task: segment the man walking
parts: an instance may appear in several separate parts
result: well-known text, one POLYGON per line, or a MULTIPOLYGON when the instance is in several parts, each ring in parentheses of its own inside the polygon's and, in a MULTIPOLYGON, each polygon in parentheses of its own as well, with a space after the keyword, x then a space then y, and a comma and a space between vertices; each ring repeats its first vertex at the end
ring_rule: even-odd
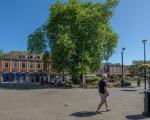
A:
POLYGON ((110 111, 109 106, 108 108, 108 103, 107 98, 109 95, 109 94, 107 86, 107 74, 102 74, 102 80, 100 80, 98 85, 99 89, 99 95, 101 99, 101 102, 100 102, 96 111, 96 113, 101 113, 99 111, 103 105, 104 103, 106 107, 106 111, 110 111))

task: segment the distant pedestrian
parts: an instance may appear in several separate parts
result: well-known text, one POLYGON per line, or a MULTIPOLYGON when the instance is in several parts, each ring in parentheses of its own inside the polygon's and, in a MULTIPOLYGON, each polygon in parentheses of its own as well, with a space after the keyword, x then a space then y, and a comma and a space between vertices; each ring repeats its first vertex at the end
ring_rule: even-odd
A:
POLYGON ((99 111, 103 105, 104 103, 106 107, 106 111, 110 111, 110 108, 108 107, 108 103, 107 99, 109 95, 107 81, 107 74, 102 74, 102 78, 99 82, 98 86, 99 90, 99 95, 101 99, 101 100, 97 108, 96 113, 101 113, 99 111))

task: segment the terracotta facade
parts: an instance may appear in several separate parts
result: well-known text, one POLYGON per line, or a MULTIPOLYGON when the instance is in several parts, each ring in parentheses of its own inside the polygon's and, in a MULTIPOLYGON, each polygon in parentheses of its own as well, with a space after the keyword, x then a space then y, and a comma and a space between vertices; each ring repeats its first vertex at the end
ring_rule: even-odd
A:
MULTIPOLYGON (((109 74, 107 75, 121 75, 122 73, 122 66, 120 65, 114 65, 110 64, 112 65, 106 65, 104 68, 105 72, 109 74)), ((124 75, 130 75, 130 73, 128 67, 129 66, 123 66, 123 71, 124 75)))
MULTIPOLYGON (((28 74, 36 74, 38 75, 43 74, 43 73, 48 75, 51 74, 52 70, 51 72, 51 66, 50 62, 48 63, 47 64, 47 69, 45 69, 43 68, 43 64, 42 60, 37 60, 21 59, 5 58, 0 58, 0 80, 3 81, 3 77, 4 75, 2 74, 7 73, 10 75, 8 76, 13 76, 10 74, 15 74, 15 73, 27 75, 28 74)), ((9 80, 13 78, 11 77, 8 78, 9 80)))

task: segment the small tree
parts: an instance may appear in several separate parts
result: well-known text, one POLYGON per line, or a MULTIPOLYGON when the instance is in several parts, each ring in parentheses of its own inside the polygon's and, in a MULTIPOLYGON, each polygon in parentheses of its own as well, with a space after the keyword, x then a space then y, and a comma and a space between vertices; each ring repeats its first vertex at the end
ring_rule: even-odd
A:
MULTIPOLYGON (((142 60, 135 60, 131 63, 133 64, 129 66, 129 69, 130 73, 134 76, 136 76, 142 71, 138 68, 142 67, 140 66, 143 65, 144 61, 142 60)), ((150 64, 150 61, 146 61, 146 63, 150 64)))
POLYGON ((3 57, 7 55, 7 53, 5 53, 1 48, 0 51, 0 57, 3 57))
POLYGON ((28 36, 27 49, 28 50, 37 54, 45 52, 47 47, 46 42, 44 38, 44 34, 42 28, 39 28, 36 30, 28 36))
POLYGON ((43 54, 43 58, 42 58, 44 65, 44 69, 48 68, 47 67, 47 63, 49 62, 50 56, 50 51, 48 47, 49 47, 49 45, 45 31, 45 23, 42 27, 37 29, 32 33, 28 36, 27 49, 28 50, 31 52, 37 54, 35 55, 39 54, 43 54))
POLYGON ((137 68, 141 71, 144 72, 145 69, 148 74, 150 71, 150 64, 142 64, 137 68))

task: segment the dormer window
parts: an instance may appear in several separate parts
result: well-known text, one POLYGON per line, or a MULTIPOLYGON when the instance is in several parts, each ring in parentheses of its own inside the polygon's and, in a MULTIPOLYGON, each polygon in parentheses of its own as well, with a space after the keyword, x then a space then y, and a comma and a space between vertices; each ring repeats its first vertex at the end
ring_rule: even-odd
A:
POLYGON ((28 57, 31 59, 33 59, 33 56, 28 57))
POLYGON ((33 56, 29 55, 28 58, 29 59, 33 59, 33 56))
POLYGON ((27 57, 24 55, 19 56, 20 59, 25 59, 27 57))

